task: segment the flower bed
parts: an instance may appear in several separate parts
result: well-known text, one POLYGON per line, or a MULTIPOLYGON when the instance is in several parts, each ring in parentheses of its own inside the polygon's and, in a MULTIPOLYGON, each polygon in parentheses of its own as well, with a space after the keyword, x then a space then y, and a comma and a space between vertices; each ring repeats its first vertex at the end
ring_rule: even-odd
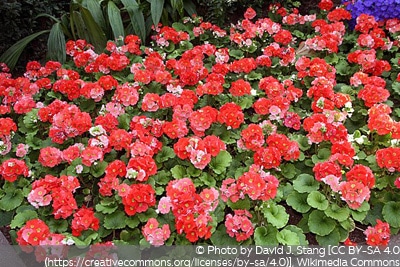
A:
POLYGON ((372 16, 359 15, 354 31, 346 30, 351 14, 343 8, 332 9, 331 1, 322 0, 320 14, 304 15, 272 4, 268 18, 257 18, 253 9, 247 9, 243 19, 227 31, 197 18, 156 28, 152 47, 142 47, 138 37, 130 35, 107 45, 107 52, 96 54, 91 45, 82 40, 68 42, 67 52, 71 59, 66 65, 48 61, 43 67, 37 62, 29 63, 24 77, 11 78, 4 65, 0 83, 0 111, 1 165, 0 216, 2 225, 11 225, 13 238, 21 245, 66 244, 88 245, 111 241, 116 244, 162 245, 204 243, 214 244, 307 245, 306 233, 312 234, 321 245, 353 242, 347 237, 358 227, 363 230, 369 245, 385 245, 400 228, 399 179, 400 128, 398 44, 400 21, 395 18, 379 24, 372 16), (291 225, 289 213, 301 216, 300 222, 291 225))

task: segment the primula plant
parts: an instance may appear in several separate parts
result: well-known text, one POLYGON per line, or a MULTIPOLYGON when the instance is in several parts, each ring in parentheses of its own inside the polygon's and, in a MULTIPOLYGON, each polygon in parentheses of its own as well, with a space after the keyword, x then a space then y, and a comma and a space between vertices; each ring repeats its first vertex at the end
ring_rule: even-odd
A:
POLYGON ((391 235, 400 230, 400 146, 400 114, 399 44, 400 20, 377 21, 373 16, 361 14, 353 31, 347 27, 352 14, 343 7, 334 8, 330 0, 322 0, 319 14, 307 15, 275 5, 269 7, 269 17, 258 18, 253 9, 247 9, 243 19, 226 31, 197 17, 174 23, 172 27, 159 25, 155 29, 152 46, 144 47, 137 36, 130 35, 119 41, 109 41, 104 53, 96 54, 93 46, 83 40, 67 42, 67 53, 71 58, 67 64, 29 62, 24 76, 13 78, 3 65, 0 83, 0 120, 1 158, 0 223, 11 227, 14 240, 21 245, 69 244, 86 245, 108 242, 149 246, 197 244, 308 245, 307 233, 313 235, 319 244, 354 244, 350 237, 353 231, 364 231, 368 245, 387 245, 391 235))

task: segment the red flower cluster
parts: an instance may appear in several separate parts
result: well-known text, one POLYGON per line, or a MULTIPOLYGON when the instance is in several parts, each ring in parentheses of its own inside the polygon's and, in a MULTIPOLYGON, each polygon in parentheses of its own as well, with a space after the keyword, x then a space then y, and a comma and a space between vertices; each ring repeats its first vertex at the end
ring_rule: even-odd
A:
POLYGON ((369 118, 368 121, 368 128, 372 131, 376 131, 380 135, 391 134, 394 139, 400 139, 400 123, 393 120, 390 116, 392 111, 390 107, 385 104, 378 104, 371 107, 368 111, 369 118))
POLYGON ((311 38, 307 39, 305 43, 306 47, 311 50, 320 51, 326 50, 332 53, 337 53, 339 45, 342 43, 346 30, 344 23, 338 20, 344 20, 349 18, 349 13, 344 10, 340 11, 332 11, 330 14, 329 20, 333 21, 331 24, 326 21, 321 19, 313 21, 312 25, 315 29, 316 32, 321 34, 311 38))
POLYGON ((17 159, 11 158, 12 159, 5 160, 0 166, 0 176, 4 179, 10 182, 13 182, 21 175, 25 177, 28 177, 29 173, 29 169, 25 162, 17 159))
POLYGON ((212 218, 210 214, 218 206, 218 191, 213 188, 209 189, 205 189, 199 194, 196 193, 196 189, 191 178, 184 178, 182 179, 170 181, 166 189, 167 197, 163 197, 160 201, 158 210, 163 213, 168 213, 171 207, 175 218, 175 224, 178 234, 185 234, 187 239, 191 242, 195 242, 200 238, 207 239, 211 237, 211 227, 212 218))
POLYGON ((72 223, 71 227, 73 236, 80 236, 82 231, 89 230, 87 229, 92 229, 96 232, 99 228, 99 219, 94 216, 94 212, 92 208, 81 207, 73 216, 72 223))
POLYGON ((63 175, 59 178, 55 177, 51 175, 46 175, 43 179, 35 180, 32 184, 32 189, 27 198, 30 204, 36 208, 38 208, 41 206, 47 206, 53 201, 52 205, 54 218, 57 219, 63 218, 64 219, 68 218, 78 207, 75 199, 73 194, 76 189, 80 187, 80 183, 76 177, 63 175))
POLYGON ((119 182, 118 177, 125 177, 126 175, 126 166, 124 162, 120 160, 115 160, 111 162, 110 162, 106 168, 105 171, 106 175, 102 178, 101 178, 99 184, 98 182, 99 187, 99 191, 102 196, 111 196, 112 194, 112 190, 117 190, 119 187, 119 182))
POLYGON ((275 197, 277 193, 277 189, 279 185, 278 179, 274 176, 269 174, 262 170, 260 166, 253 164, 248 172, 246 172, 236 180, 231 178, 226 179, 222 182, 221 191, 221 199, 226 202, 229 200, 235 202, 240 199, 244 199, 247 194, 251 200, 261 200, 266 201, 275 197))
POLYGON ((86 132, 91 128, 92 124, 91 118, 89 114, 80 110, 77 106, 73 105, 68 105, 67 103, 57 100, 56 100, 49 105, 49 106, 41 108, 38 114, 41 121, 45 122, 49 120, 52 124, 50 128, 49 135, 53 142, 60 144, 63 144, 66 139, 70 138, 75 137, 80 135, 86 132))
POLYGON ((219 154, 221 150, 225 150, 227 145, 217 137, 213 135, 209 135, 202 139, 196 136, 185 138, 180 138, 177 143, 174 144, 174 152, 179 158, 184 160, 188 158, 194 166, 199 169, 204 169, 208 164, 211 160, 211 157, 215 157, 219 154))
POLYGON ((119 190, 119 194, 122 198, 122 202, 124 206, 125 212, 130 216, 147 211, 149 207, 156 205, 155 192, 152 186, 148 184, 133 184, 129 186, 125 186, 126 190, 119 190))
POLYGON ((385 71, 390 71, 391 67, 389 63, 385 60, 380 60, 376 59, 376 52, 373 48, 369 50, 357 50, 353 52, 348 54, 348 62, 353 63, 361 65, 361 70, 365 73, 371 74, 372 75, 379 76, 385 71))
POLYGON ((27 221, 25 225, 17 232, 17 238, 16 240, 20 246, 27 246, 29 245, 34 246, 38 246, 39 245, 48 238, 50 234, 50 230, 46 223, 39 219, 34 219, 27 221))
POLYGON ((241 107, 238 105, 234 103, 230 102, 231 103, 227 103, 220 107, 220 110, 217 118, 220 123, 228 125, 228 129, 232 128, 235 129, 239 128, 240 126, 244 121, 244 114, 241 107))
POLYGON ((232 214, 227 214, 225 218, 225 222, 226 230, 229 236, 237 238, 236 239, 236 241, 240 242, 245 240, 249 238, 253 234, 254 230, 254 227, 250 219, 253 216, 246 210, 236 210, 235 209, 233 217, 232 214))
POLYGON ((366 236, 366 241, 367 245, 372 246, 387 246, 390 240, 390 228, 389 224, 378 219, 376 221, 376 225, 373 227, 369 226, 364 232, 366 236))
POLYGON ((400 148, 398 147, 391 147, 389 148, 379 149, 376 153, 376 161, 380 168, 384 168, 388 169, 388 171, 392 172, 396 171, 400 171, 400 148))

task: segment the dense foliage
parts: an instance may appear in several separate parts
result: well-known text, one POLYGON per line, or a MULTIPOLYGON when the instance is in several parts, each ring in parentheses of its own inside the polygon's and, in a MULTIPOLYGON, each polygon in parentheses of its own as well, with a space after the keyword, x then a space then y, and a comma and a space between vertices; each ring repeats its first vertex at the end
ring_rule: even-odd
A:
POLYGON ((387 245, 391 234, 400 230, 399 162, 400 114, 399 44, 396 39, 400 29, 400 20, 394 19, 378 24, 372 15, 359 15, 354 31, 347 28, 352 15, 343 8, 334 8, 330 0, 322 0, 319 14, 307 15, 275 5, 270 5, 269 16, 257 18, 254 9, 247 9, 243 19, 227 31, 200 18, 186 18, 183 23, 157 27, 150 46, 143 46, 137 36, 127 35, 122 43, 108 41, 105 53, 96 53, 93 46, 82 40, 67 42, 66 50, 71 59, 65 65, 52 61, 46 63, 30 62, 24 76, 12 78, 4 65, 0 81, 0 113, 1 163, 0 218, 3 225, 10 223, 16 242, 25 246, 62 243, 86 245, 112 240, 116 244, 160 245, 201 243, 222 244, 292 245, 307 244, 306 234, 311 233, 321 245, 350 243, 349 234, 357 228, 364 230, 369 245, 387 245), (297 214, 301 221, 290 221, 289 214, 297 214))

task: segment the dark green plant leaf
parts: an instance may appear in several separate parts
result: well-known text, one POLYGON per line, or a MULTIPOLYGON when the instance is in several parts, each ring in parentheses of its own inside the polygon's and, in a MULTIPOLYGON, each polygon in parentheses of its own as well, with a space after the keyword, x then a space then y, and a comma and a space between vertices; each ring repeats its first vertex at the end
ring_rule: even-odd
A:
MULTIPOLYGON (((107 32, 107 26, 100 3, 98 0, 84 0, 84 3, 83 1, 82 5, 89 10, 93 18, 97 24, 101 27, 104 32, 107 32)), ((109 3, 111 2, 113 1, 109 1, 109 3)))
POLYGON ((13 192, 7 192, 5 196, 0 199, 0 210, 9 211, 10 211, 20 206, 23 201, 24 197, 22 191, 23 190, 17 189, 13 192))
POLYGON ((153 23, 153 25, 158 25, 159 22, 164 8, 164 0, 150 0, 151 10, 151 15, 153 23))
POLYGON ((339 244, 340 240, 340 234, 338 229, 334 229, 331 233, 325 236, 323 236, 317 235, 316 238, 320 246, 327 246, 332 245, 336 246, 339 244))
POLYGON ((383 217, 384 219, 391 227, 398 228, 400 227, 400 204, 399 202, 391 201, 387 203, 386 203, 383 208, 382 211, 383 217))
POLYGON ((315 210, 310 214, 308 223, 309 229, 311 232, 321 236, 325 236, 329 234, 335 229, 336 225, 336 221, 326 216, 324 212, 317 210, 315 210))
POLYGON ((292 208, 298 212, 303 213, 305 213, 309 211, 311 207, 310 206, 307 202, 307 200, 308 194, 304 193, 298 193, 297 191, 293 191, 293 192, 289 194, 286 200, 287 204, 292 207, 292 208))
POLYGON ((124 37, 125 35, 123 23, 120 12, 120 9, 116 6, 114 2, 110 1, 109 0, 107 7, 108 16, 110 25, 115 39, 119 39, 120 37, 124 37))
POLYGON ((66 42, 65 37, 61 23, 62 22, 56 22, 52 27, 49 36, 47 44, 48 51, 47 54, 47 58, 58 61, 63 64, 66 60, 66 42))
POLYGON ((14 69, 15 66, 20 56, 28 44, 35 39, 41 35, 46 34, 50 32, 50 30, 44 30, 39 32, 38 32, 25 37, 17 42, 12 46, 5 51, 0 57, 0 62, 3 62, 7 64, 7 65, 10 69, 14 69))
POLYGON ((96 22, 93 18, 89 10, 83 7, 80 7, 80 12, 82 15, 82 19, 84 22, 88 35, 88 42, 92 44, 97 52, 100 53, 103 51, 106 45, 107 40, 106 36, 104 32, 101 28, 96 22))
POLYGON ((121 229, 125 227, 126 225, 126 219, 128 218, 123 211, 116 211, 115 213, 109 214, 104 217, 104 227, 107 229, 121 229))
POLYGON ((131 23, 132 26, 135 32, 140 38, 144 43, 146 39, 146 31, 147 33, 146 26, 144 16, 136 0, 121 0, 130 17, 131 23))

